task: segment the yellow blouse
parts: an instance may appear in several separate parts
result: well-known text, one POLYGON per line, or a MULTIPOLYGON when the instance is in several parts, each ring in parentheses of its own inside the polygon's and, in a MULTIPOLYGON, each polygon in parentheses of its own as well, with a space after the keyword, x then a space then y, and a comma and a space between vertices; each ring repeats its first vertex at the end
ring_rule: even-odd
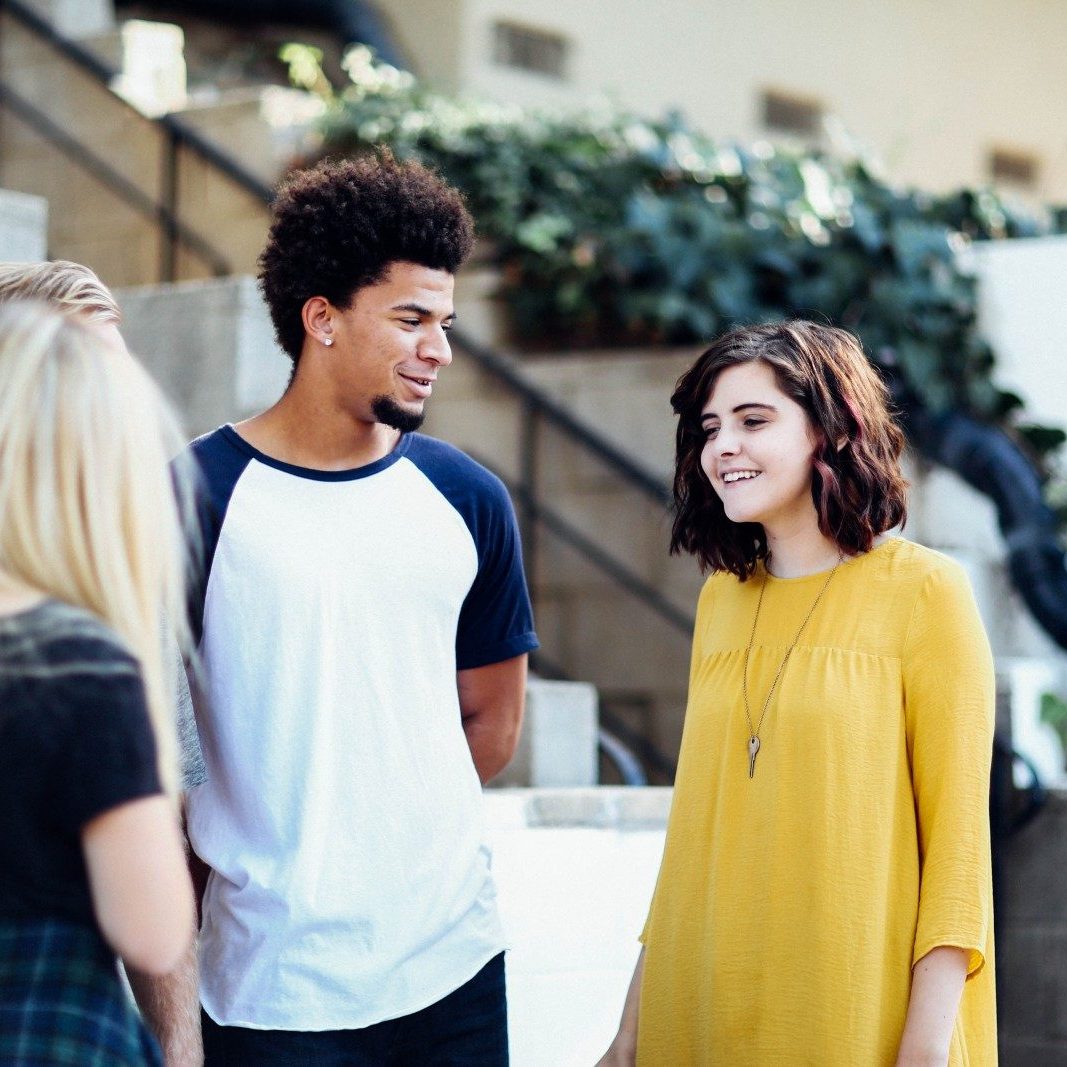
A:
POLYGON ((904 1027, 913 964, 937 945, 967 949, 970 970, 951 1043, 951 1066, 989 1067, 997 1062, 988 796, 994 714, 994 680, 989 646, 963 568, 940 554, 897 537, 839 567, 790 658, 764 720, 754 778, 750 778, 741 670, 762 582, 768 582, 750 661, 749 698, 755 721, 784 656, 827 575, 778 580, 761 569, 743 584, 727 573, 710 576, 701 594, 696 622, 687 714, 662 866, 644 933, 645 960, 638 1033, 640 1067, 723 1065, 731 1067, 892 1067, 904 1027))

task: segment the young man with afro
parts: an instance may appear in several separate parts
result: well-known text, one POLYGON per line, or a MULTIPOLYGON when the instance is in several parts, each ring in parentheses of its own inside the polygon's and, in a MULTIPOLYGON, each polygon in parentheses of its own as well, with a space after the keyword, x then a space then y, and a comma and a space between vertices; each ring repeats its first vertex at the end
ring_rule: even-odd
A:
POLYGON ((291 177, 278 195, 260 278, 279 341, 294 363, 290 386, 274 407, 244 422, 221 427, 190 445, 203 475, 200 510, 206 568, 194 612, 201 666, 193 693, 208 779, 187 796, 189 843, 208 869, 200 943, 202 1023, 206 1064, 506 1064, 508 1053, 502 940, 482 821, 480 788, 510 761, 521 724, 528 652, 537 647, 513 510, 501 482, 459 450, 417 432, 436 381, 450 365, 454 275, 472 248, 472 222, 458 193, 425 168, 383 156, 321 165, 291 177))

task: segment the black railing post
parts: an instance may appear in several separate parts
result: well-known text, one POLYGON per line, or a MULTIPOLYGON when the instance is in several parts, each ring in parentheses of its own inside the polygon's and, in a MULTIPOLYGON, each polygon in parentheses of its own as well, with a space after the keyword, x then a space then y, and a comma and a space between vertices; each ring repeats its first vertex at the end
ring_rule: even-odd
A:
POLYGON ((539 423, 537 407, 528 396, 522 400, 519 433, 519 477, 520 535, 522 539, 526 575, 535 611, 539 597, 537 550, 538 470, 539 423))
POLYGON ((177 276, 178 232, 178 185, 179 139, 177 131, 172 127, 165 127, 161 130, 163 139, 161 155, 160 220, 160 282, 167 283, 175 281, 177 276))

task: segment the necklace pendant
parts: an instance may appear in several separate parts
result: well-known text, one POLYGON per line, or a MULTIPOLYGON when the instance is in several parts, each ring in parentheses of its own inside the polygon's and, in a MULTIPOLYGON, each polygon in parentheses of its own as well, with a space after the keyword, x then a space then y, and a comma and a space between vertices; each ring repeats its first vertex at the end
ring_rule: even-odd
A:
POLYGON ((748 775, 751 780, 754 776, 754 772, 756 757, 760 748, 760 739, 754 735, 748 739, 749 767, 749 773, 748 775))

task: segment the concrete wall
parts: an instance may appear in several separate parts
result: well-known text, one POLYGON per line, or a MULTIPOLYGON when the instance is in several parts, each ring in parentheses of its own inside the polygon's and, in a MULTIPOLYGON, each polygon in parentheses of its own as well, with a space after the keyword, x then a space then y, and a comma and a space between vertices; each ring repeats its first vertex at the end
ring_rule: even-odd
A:
POLYGON ((0 189, 0 261, 17 262, 32 262, 45 259, 47 254, 47 233, 48 203, 43 197, 0 189))
POLYGON ((595 687, 585 682, 563 682, 531 677, 527 683, 524 721, 516 753, 507 768, 493 780, 494 787, 521 786, 594 786, 598 780, 598 699, 595 687))
POLYGON ((998 355, 997 381, 1003 386, 1020 394, 1025 400, 1027 419, 1067 427, 1067 237, 1044 238, 978 243, 971 248, 970 259, 980 284, 979 327, 998 355))
POLYGON ((996 948, 998 959, 1001 1067, 1060 1067, 1067 1062, 1067 883, 1062 875, 1063 858, 1067 853, 1067 793, 1059 790, 1051 795, 1047 808, 1030 825, 1008 843, 1004 851, 1004 890, 1000 910, 996 918, 996 948))
POLYGON ((247 275, 232 278, 118 290, 116 294, 123 314, 123 331, 130 349, 142 358, 178 409, 189 435, 198 435, 229 421, 238 421, 272 404, 281 395, 289 376, 291 363, 274 341, 271 324, 254 279, 247 275))
POLYGON ((802 5, 785 5, 775 0, 732 5, 721 0, 662 0, 652 8, 635 0, 612 3, 575 3, 570 0, 450 0, 446 3, 381 0, 403 43, 427 76, 449 87, 471 90, 508 102, 574 106, 604 92, 640 113, 659 114, 678 107, 709 134, 748 140, 765 135, 759 112, 762 91, 774 89, 818 101, 853 138, 877 152, 894 180, 936 190, 988 181, 987 153, 995 145, 1034 153, 1043 161, 1035 196, 1056 200, 1067 199, 1067 143, 1047 134, 1067 124, 1067 78, 1061 54, 1067 31, 1067 9, 1055 0, 1031 0, 1027 3, 908 0, 889 5, 873 0, 822 0, 802 5), (493 64, 491 26, 499 19, 565 36, 571 43, 568 77, 562 82, 493 64), (433 56, 438 24, 446 28, 445 47, 433 56), (427 22, 427 8, 437 9, 427 22))

